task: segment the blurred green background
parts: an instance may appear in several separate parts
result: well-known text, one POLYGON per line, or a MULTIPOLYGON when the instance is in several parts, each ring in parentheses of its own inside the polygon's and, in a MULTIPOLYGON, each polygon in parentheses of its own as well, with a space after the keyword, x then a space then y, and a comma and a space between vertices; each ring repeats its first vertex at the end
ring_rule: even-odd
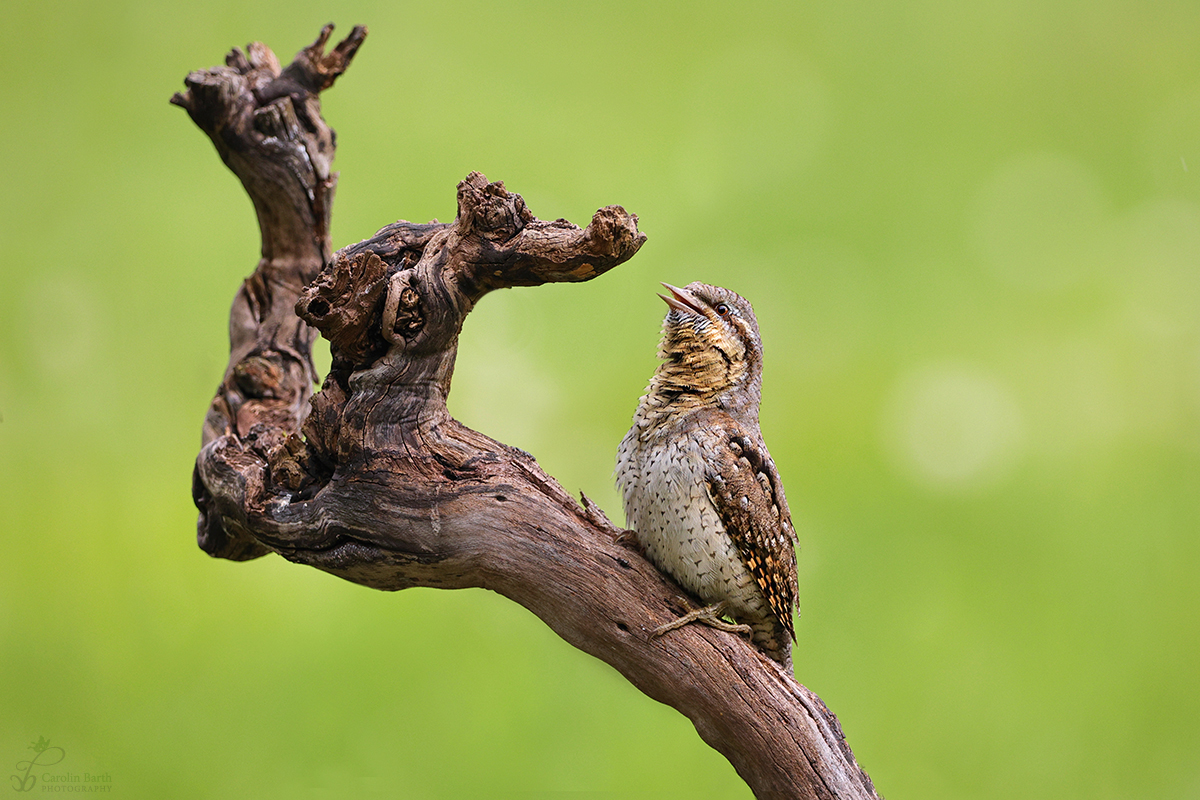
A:
POLYGON ((749 797, 733 770, 676 712, 644 698, 607 666, 567 646, 524 609, 486 591, 377 593, 271 557, 243 564, 211 560, 196 548, 189 484, 204 411, 225 365, 228 303, 259 253, 253 208, 204 137, 168 99, 189 71, 218 64, 231 46, 262 39, 286 61, 328 21, 371 26, 364 49, 323 105, 340 137, 334 246, 358 241, 394 219, 452 219, 456 183, 475 168, 523 195, 537 216, 586 223, 597 207, 618 202, 639 215, 649 242, 631 262, 588 284, 508 291, 487 298, 467 322, 450 406, 465 422, 534 454, 572 493, 583 489, 620 521, 613 455, 651 371, 662 312, 657 281, 725 284, 753 300, 768 349, 762 427, 788 488, 801 543, 797 675, 836 711, 858 758, 887 798, 1200 798, 1200 53, 1196 2, 837 3, 315 3, 48 2, 9 6, 0 95, 0 143, 8 156, 0 202, 4 311, 0 321, 0 765, 8 776, 40 735, 67 752, 57 771, 110 775, 112 797, 749 797))

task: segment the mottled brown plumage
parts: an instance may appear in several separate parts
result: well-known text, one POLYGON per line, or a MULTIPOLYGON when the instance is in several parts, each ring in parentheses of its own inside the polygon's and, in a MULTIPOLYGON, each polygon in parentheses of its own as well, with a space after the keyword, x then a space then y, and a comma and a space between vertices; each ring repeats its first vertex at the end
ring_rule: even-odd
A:
POLYGON ((789 666, 797 592, 794 534, 782 483, 760 434, 758 416, 761 393, 762 347, 756 319, 749 302, 729 290, 694 282, 684 289, 670 287, 659 355, 663 359, 635 413, 633 425, 619 447, 617 469, 627 520, 651 561, 709 606, 660 629, 661 633, 697 619, 720 626, 719 617, 728 614, 771 657, 789 666))

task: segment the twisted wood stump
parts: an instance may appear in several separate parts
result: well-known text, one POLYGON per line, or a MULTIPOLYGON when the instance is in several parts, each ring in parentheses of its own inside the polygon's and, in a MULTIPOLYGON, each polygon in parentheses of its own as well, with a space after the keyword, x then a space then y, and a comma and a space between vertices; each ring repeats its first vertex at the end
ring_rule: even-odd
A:
POLYGON ((209 137, 252 198, 262 233, 262 259, 235 297, 230 317, 231 352, 228 368, 206 418, 193 481, 200 547, 212 556, 242 561, 271 553, 377 589, 482 587, 500 593, 532 611, 569 643, 611 664, 644 693, 688 715, 705 741, 724 754, 759 797, 875 798, 872 782, 855 762, 835 716, 791 675, 736 636, 696 624, 658 638, 650 632, 695 605, 640 555, 617 540, 620 532, 586 496, 579 504, 526 453, 465 427, 449 415, 446 405, 463 320, 482 296, 495 289, 592 279, 633 256, 645 240, 635 217, 617 205, 599 209, 586 227, 535 219, 520 196, 474 172, 458 185, 456 218, 452 223, 394 223, 367 240, 332 253, 328 234, 333 188, 334 133, 320 116, 319 97, 346 70, 367 32, 361 26, 326 54, 331 24, 285 68, 262 43, 229 53, 224 67, 189 74, 186 91, 172 98, 209 137), (315 396, 311 346, 317 330, 330 341, 332 370, 315 396))

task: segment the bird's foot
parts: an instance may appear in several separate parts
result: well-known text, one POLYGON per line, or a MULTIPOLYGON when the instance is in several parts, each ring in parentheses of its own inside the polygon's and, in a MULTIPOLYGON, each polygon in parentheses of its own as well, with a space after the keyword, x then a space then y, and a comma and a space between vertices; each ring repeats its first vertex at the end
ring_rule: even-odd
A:
POLYGON ((667 624, 661 626, 653 631, 652 637, 658 637, 670 631, 675 630, 693 622, 700 622, 711 627, 721 630, 747 636, 751 635, 753 629, 748 625, 729 622, 722 618, 727 611, 727 604, 724 600, 715 604, 692 611, 667 624))

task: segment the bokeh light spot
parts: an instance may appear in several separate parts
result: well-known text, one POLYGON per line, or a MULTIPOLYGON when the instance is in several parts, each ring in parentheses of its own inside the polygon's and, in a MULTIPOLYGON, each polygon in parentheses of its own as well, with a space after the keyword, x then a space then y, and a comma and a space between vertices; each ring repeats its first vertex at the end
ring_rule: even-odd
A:
POLYGON ((948 365, 929 365, 902 377, 887 404, 884 417, 884 439, 890 455, 901 473, 920 485, 937 489, 953 489, 971 487, 993 482, 1004 476, 1014 464, 1023 438, 1022 416, 1010 390, 998 379, 985 371, 968 366, 948 365))

